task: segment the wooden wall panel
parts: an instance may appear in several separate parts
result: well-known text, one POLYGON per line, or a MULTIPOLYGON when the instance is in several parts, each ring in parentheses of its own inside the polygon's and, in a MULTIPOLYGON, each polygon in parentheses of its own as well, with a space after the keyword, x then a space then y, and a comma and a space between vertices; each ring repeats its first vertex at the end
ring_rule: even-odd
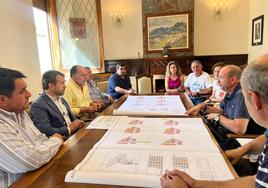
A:
POLYGON ((165 74, 165 72, 166 66, 169 61, 176 61, 181 68, 183 74, 189 74, 191 71, 190 67, 191 63, 194 59, 199 60, 202 62, 203 66, 203 70, 209 73, 211 73, 211 69, 216 62, 222 61, 226 63, 227 64, 232 64, 240 66, 240 65, 247 64, 247 60, 248 56, 247 54, 240 54, 238 55, 225 55, 203 56, 183 56, 179 57, 159 58, 152 58, 132 59, 110 60, 105 60, 105 72, 112 73, 116 72, 115 71, 116 64, 121 62, 126 64, 128 74, 132 76, 137 76, 145 74, 149 75, 160 74, 165 74))

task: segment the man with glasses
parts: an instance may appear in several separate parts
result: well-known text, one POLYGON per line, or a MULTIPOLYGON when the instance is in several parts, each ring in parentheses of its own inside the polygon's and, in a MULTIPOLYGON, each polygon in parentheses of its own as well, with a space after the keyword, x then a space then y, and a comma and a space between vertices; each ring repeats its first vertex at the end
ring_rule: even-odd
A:
POLYGON ((198 111, 202 110, 208 113, 207 118, 209 120, 214 120, 216 123, 221 125, 225 129, 221 129, 223 135, 223 139, 222 143, 219 143, 224 150, 229 149, 227 145, 226 146, 227 139, 224 139, 226 135, 230 132, 232 132, 239 135, 243 135, 246 131, 250 116, 249 115, 245 103, 244 96, 243 98, 240 82, 240 78, 242 72, 240 68, 234 65, 227 65, 222 68, 219 73, 219 78, 218 82, 223 91, 226 91, 226 95, 222 102, 221 102, 219 107, 209 106, 205 103, 201 103, 198 107, 195 107, 186 112, 189 115, 195 115, 198 111))

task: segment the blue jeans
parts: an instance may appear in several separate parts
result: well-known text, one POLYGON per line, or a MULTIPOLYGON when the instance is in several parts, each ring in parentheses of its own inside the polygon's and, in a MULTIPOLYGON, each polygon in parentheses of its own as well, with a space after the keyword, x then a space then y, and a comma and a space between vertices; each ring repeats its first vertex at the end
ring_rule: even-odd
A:
POLYGON ((206 97, 190 97, 190 98, 192 102, 195 106, 199 104, 200 103, 201 103, 206 100, 206 97))

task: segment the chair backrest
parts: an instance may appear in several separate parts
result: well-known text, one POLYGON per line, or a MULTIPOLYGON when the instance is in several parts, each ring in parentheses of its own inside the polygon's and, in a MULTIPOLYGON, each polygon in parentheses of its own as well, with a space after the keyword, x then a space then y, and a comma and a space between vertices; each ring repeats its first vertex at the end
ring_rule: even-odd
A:
POLYGON ((133 88, 136 92, 137 90, 137 81, 136 76, 131 76, 129 77, 130 79, 131 84, 132 86, 132 90, 133 88))
POLYGON ((152 93, 152 80, 151 76, 145 75, 144 76, 138 77, 137 78, 138 87, 137 92, 139 94, 148 94, 152 93))
POLYGON ((152 77, 152 81, 153 93, 161 92, 158 90, 162 90, 165 91, 165 75, 163 74, 154 74, 152 77))
POLYGON ((96 82, 97 86, 100 90, 102 92, 107 93, 108 87, 108 81, 106 80, 104 81, 98 81, 96 82))

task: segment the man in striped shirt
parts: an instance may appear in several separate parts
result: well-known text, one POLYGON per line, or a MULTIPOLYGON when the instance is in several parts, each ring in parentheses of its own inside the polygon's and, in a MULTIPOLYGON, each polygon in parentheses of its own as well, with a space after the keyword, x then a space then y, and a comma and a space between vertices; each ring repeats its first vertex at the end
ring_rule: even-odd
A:
MULTIPOLYGON (((247 144, 235 150, 231 150, 227 154, 232 163, 234 163, 240 159, 244 154, 251 153, 258 153, 262 152, 259 159, 259 165, 257 173, 255 176, 248 176, 231 180, 225 181, 208 181, 196 180, 191 177, 186 173, 179 170, 168 171, 160 178, 162 187, 166 188, 171 187, 178 187, 182 188, 187 187, 222 187, 226 188, 231 187, 241 187, 245 188, 250 187, 250 188, 255 187, 259 188, 268 187, 268 142, 267 138, 268 136, 266 130, 265 134, 260 136, 254 140, 247 144)), ((268 53, 259 58, 253 63, 249 64, 243 72, 241 80, 242 90, 245 100, 248 111, 255 122, 264 127, 268 129, 268 59, 268 53)))
POLYGON ((27 114, 24 110, 28 108, 29 104, 30 92, 27 90, 25 81, 22 79, 26 77, 20 72, 15 70, 4 68, 0 68, 0 187, 7 187, 23 173, 37 169, 45 164, 56 154, 63 142, 62 136, 58 134, 55 134, 48 138, 37 129, 27 114))

